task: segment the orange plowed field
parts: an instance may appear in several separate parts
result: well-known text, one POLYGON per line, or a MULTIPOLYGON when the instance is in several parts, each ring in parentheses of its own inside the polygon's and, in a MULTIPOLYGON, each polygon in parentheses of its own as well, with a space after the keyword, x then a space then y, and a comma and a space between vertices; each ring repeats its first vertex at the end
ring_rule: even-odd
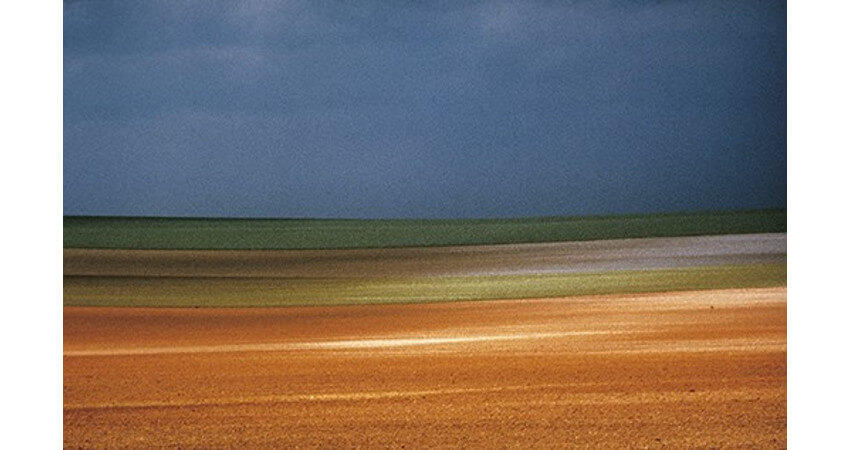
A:
POLYGON ((334 307, 213 309, 64 308, 64 440, 66 447, 377 447, 705 447, 784 447, 786 443, 786 288, 773 288, 529 300, 334 307))

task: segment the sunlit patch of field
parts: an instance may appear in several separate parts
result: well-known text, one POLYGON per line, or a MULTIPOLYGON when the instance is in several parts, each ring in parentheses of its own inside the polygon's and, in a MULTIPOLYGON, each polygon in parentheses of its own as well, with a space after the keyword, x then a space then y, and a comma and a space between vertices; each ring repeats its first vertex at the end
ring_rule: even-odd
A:
POLYGON ((490 299, 554 297, 597 294, 656 292, 684 290, 776 286, 786 285, 787 266, 783 264, 760 265, 700 267, 654 270, 586 273, 446 277, 366 278, 307 278, 111 277, 65 276, 63 289, 65 306, 123 306, 216 307, 327 305, 426 302, 490 299))

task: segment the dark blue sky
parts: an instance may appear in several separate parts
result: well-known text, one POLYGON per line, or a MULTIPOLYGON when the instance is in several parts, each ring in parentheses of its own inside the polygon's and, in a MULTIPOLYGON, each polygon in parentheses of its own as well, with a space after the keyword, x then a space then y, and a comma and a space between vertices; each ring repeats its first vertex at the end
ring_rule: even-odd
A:
POLYGON ((64 214, 96 215, 307 217, 489 217, 598 214, 786 207, 786 10, 782 1, 369 1, 65 1, 64 8, 64 214))

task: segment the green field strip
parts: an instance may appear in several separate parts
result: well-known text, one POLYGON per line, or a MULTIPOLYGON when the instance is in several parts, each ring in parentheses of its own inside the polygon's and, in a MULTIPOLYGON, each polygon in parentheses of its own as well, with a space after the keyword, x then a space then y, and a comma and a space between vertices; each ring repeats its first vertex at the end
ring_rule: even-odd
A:
POLYGON ((225 250, 290 249, 334 249, 501 244, 611 239, 781 232, 786 232, 786 210, 771 210, 637 215, 503 219, 386 220, 306 219, 226 219, 95 217, 63 217, 63 248, 225 250))
POLYGON ((160 277, 103 277, 65 276, 63 289, 65 306, 201 307, 254 307, 343 305, 439 302, 445 301, 561 297, 584 295, 784 286, 787 282, 787 266, 783 264, 759 264, 595 273, 445 277, 373 278, 182 278, 160 277))

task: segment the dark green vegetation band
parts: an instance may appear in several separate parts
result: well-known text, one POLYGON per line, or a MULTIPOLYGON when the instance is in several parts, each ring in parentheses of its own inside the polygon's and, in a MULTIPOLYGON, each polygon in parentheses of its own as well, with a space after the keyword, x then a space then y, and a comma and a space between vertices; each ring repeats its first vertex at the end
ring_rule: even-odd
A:
POLYGON ((64 217, 63 248, 166 249, 316 249, 375 248, 547 242, 632 238, 786 232, 786 210, 777 210, 701 213, 511 219, 394 220, 230 219, 79 217, 64 217))
POLYGON ((64 306, 224 307, 273 306, 305 306, 429 302, 468 300, 534 298, 602 294, 781 286, 786 286, 787 270, 785 263, 757 265, 701 267, 678 269, 606 272, 602 273, 444 277, 374 278, 206 278, 65 276, 64 281, 64 306))

